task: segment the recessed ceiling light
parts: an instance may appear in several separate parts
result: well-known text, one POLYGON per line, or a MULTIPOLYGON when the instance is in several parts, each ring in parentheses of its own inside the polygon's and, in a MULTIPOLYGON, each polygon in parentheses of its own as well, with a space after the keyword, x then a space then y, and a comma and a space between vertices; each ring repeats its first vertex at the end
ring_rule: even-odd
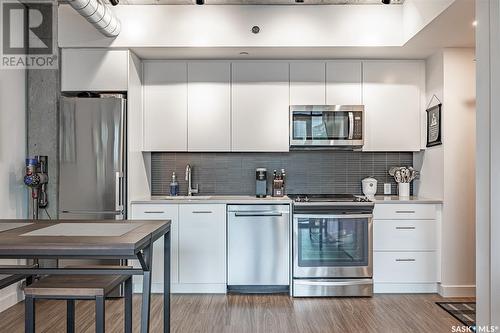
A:
POLYGON ((472 25, 475 27, 477 26, 477 20, 473 21, 472 25))

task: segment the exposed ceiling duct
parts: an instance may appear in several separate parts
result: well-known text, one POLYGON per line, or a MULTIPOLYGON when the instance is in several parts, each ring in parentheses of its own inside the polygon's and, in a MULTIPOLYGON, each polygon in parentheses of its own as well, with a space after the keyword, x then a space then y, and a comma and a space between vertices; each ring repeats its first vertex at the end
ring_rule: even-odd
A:
POLYGON ((119 20, 111 10, 111 9, 99 0, 66 0, 73 8, 106 37, 116 37, 120 33, 121 25, 119 20))
MULTIPOLYGON (((195 4, 216 5, 382 5, 382 0, 120 0, 120 4, 125 5, 191 5, 195 4)), ((391 5, 399 5, 403 4, 405 0, 391 0, 391 5)), ((431 2, 436 0, 425 0, 431 2)))

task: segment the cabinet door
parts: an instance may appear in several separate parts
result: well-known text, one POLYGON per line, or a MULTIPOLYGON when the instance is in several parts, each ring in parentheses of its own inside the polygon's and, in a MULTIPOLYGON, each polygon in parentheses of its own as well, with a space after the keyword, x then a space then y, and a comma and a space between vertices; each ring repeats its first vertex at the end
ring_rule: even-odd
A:
POLYGON ((325 62, 292 62, 290 65, 290 105, 321 105, 325 104, 326 98, 326 91, 325 80, 326 76, 325 71, 325 62))
POLYGON ((61 54, 61 91, 127 91, 128 87, 128 51, 124 50, 80 49, 62 49, 61 54))
POLYGON ((188 64, 188 151, 230 151, 231 147, 231 99, 230 76, 230 63, 222 62, 194 62, 188 64))
MULTIPOLYGON (((178 265, 178 245, 179 239, 178 234, 179 212, 179 205, 159 204, 133 204, 131 207, 131 218, 138 220, 171 220, 171 247, 170 251, 171 257, 171 283, 175 284, 179 282, 178 265)), ((162 288, 163 284, 163 271, 164 267, 163 262, 163 244, 164 238, 162 237, 153 244, 153 256, 152 277, 153 289, 162 288)), ((142 284, 142 277, 134 277, 134 284, 142 284)), ((134 266, 138 267, 139 263, 134 259, 134 266)))
POLYGON ((226 284, 226 212, 225 205, 221 204, 185 204, 180 206, 179 211, 180 220, 179 233, 179 282, 187 284, 205 283, 206 284, 226 284))
POLYGON ((363 104, 362 97, 362 65, 361 61, 348 61, 340 60, 338 61, 331 61, 326 63, 326 104, 331 105, 359 105, 363 104))
POLYGON ((187 151, 187 64, 180 62, 150 61, 144 63, 144 149, 150 151, 187 151))
POLYGON ((421 147, 421 97, 424 90, 424 63, 420 61, 365 61, 363 67, 363 97, 365 108, 365 144, 363 150, 368 151, 419 151, 421 147))
POLYGON ((285 152, 289 150, 289 64, 282 62, 240 62, 232 64, 232 151, 259 151, 263 152, 280 151, 285 152))

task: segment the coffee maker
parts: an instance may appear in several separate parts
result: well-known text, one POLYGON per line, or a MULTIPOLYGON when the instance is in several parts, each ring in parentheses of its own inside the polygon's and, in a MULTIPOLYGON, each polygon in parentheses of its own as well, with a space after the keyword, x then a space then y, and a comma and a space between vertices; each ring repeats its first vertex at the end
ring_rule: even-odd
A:
POLYGON ((257 168, 256 171, 256 197, 261 198, 265 198, 267 195, 267 169, 265 168, 257 168))

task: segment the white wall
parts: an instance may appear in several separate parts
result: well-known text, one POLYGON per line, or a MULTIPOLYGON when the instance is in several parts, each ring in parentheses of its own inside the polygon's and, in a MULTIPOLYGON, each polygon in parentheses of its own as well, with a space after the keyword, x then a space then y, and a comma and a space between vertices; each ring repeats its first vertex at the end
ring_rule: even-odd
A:
MULTIPOLYGON (((415 166, 422 171, 421 179, 414 185, 418 196, 443 199, 441 245, 441 278, 440 293, 445 296, 474 296, 475 289, 475 158, 475 74, 474 49, 443 49, 426 60, 427 84, 427 105, 434 94, 443 102, 442 115, 442 137, 443 145, 429 148, 414 155, 415 166)), ((433 101, 431 105, 435 105, 438 101, 433 101)))
MULTIPOLYGON (((143 133, 143 114, 142 110, 143 106, 143 94, 142 79, 143 73, 141 60, 134 54, 130 51, 128 63, 128 107, 127 113, 128 131, 128 154, 127 158, 128 164, 127 170, 128 174, 128 203, 133 200, 142 199, 150 196, 150 153, 142 153, 143 133)), ((131 213, 131 208, 129 203, 128 212, 131 213)))
POLYGON ((59 5, 59 47, 223 47, 338 46, 401 46, 403 40, 402 17, 402 6, 386 6, 382 5, 360 6, 355 5, 333 6, 193 6, 188 5, 166 6, 117 6, 112 9, 122 22, 122 31, 116 39, 105 38, 92 26, 68 5, 59 5), (250 29, 255 25, 261 26, 260 34, 253 34, 250 29))
POLYGON ((403 20, 404 42, 406 42, 410 39, 437 16, 452 4, 456 0, 406 0, 403 5, 403 20))
MULTIPOLYGON (((444 160, 443 145, 428 148, 424 151, 414 154, 414 161, 415 167, 421 172, 421 177, 414 182, 415 191, 419 196, 439 199, 443 199, 444 193, 444 160)), ((444 99, 443 92, 444 79, 443 72, 443 54, 441 51, 426 59, 426 96, 424 106, 426 107, 431 102, 430 106, 434 106, 444 99), (434 94, 437 98, 433 99, 434 94)), ((426 134, 426 112, 422 109, 422 136, 425 142, 426 134)))
MULTIPOLYGON (((0 219, 7 219, 26 218, 27 214, 27 192, 23 184, 22 179, 24 171, 24 162, 26 155, 26 129, 25 125, 26 101, 26 72, 23 70, 0 70, 0 185, 0 219)), ((0 291, 0 312, 20 300, 22 296, 19 291, 17 285, 13 285, 0 291)), ((2 264, 9 263, 6 259, 2 264)))
POLYGON ((478 23, 476 28, 477 88, 477 140, 476 203, 477 207, 476 216, 476 256, 477 264, 476 268, 477 290, 477 325, 493 325, 500 326, 500 262, 499 258, 500 248, 500 191, 496 190, 500 187, 500 131, 500 65, 500 32, 498 28, 500 24, 500 3, 496 0, 476 0, 476 18, 478 23))
POLYGON ((442 236, 442 284, 443 292, 446 296, 462 295, 469 294, 474 297, 475 275, 475 130, 475 76, 474 49, 444 49, 444 102, 445 108, 443 114, 444 154, 444 194, 442 236))

